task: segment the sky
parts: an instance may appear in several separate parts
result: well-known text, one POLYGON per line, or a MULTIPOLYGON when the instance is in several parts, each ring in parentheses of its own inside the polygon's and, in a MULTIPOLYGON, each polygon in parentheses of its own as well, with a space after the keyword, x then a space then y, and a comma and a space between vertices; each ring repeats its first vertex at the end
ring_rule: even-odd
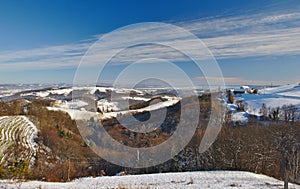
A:
MULTIPOLYGON (((13 83, 72 83, 79 67, 84 70, 84 74, 87 78, 94 73, 95 67, 91 63, 86 66, 82 63, 90 48, 105 44, 105 48, 99 48, 97 52, 102 55, 90 57, 94 62, 102 65, 106 55, 113 53, 116 47, 122 49, 133 40, 141 42, 155 40, 162 41, 168 46, 145 44, 129 47, 115 55, 111 63, 106 65, 100 82, 105 83, 114 81, 125 67, 136 61, 153 63, 156 70, 164 66, 163 59, 173 62, 178 68, 185 71, 192 81, 201 83, 207 74, 202 70, 197 71, 187 56, 173 48, 175 41, 179 41, 180 48, 195 57, 197 48, 191 44, 196 44, 195 40, 186 36, 181 36, 180 29, 171 33, 168 28, 156 28, 154 23, 165 23, 184 29, 201 40, 206 48, 203 52, 211 53, 209 57, 215 59, 227 85, 259 85, 300 83, 300 2, 296 0, 277 1, 273 0, 256 1, 240 0, 218 0, 212 1, 208 0, 182 1, 171 0, 159 1, 103 1, 89 0, 85 1, 73 0, 53 0, 49 1, 27 0, 14 0, 8 1, 0 0, 0 84, 13 83), (102 36, 113 36, 116 38, 106 37, 111 41, 106 43, 102 36), (146 61, 150 58, 156 58, 152 61, 146 61)), ((172 80, 180 80, 183 79, 169 70, 164 76, 172 80)), ((204 53, 200 57, 207 57, 204 53)))

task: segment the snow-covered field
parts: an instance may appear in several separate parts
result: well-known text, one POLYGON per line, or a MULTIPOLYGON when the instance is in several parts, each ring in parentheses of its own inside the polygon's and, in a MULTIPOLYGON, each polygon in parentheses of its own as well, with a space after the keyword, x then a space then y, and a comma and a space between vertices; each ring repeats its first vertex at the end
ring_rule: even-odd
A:
POLYGON ((26 96, 30 95, 42 97, 46 97, 50 95, 51 94, 55 94, 67 96, 72 90, 72 88, 67 88, 65 89, 56 89, 44 91, 36 92, 32 92, 21 95, 22 96, 26 96))
POLYGON ((300 108, 300 85, 296 84, 292 85, 286 85, 277 87, 269 88, 264 89, 260 91, 258 95, 253 95, 247 94, 243 95, 243 97, 248 106, 249 107, 247 112, 254 115, 261 115, 260 110, 262 106, 262 104, 264 104, 268 107, 274 108, 283 106, 284 105, 290 105, 290 104, 294 105, 299 108, 300 108))
MULTIPOLYGON (((77 120, 88 120, 92 117, 95 117, 100 116, 101 119, 105 119, 109 118, 116 117, 119 115, 126 115, 132 113, 139 113, 147 111, 152 111, 171 106, 179 102, 179 98, 174 98, 167 101, 161 102, 154 104, 150 105, 146 107, 134 110, 117 111, 111 112, 104 112, 104 113, 100 115, 100 114, 96 112, 92 112, 84 110, 73 109, 64 104, 61 105, 57 107, 47 107, 48 110, 56 111, 60 111, 68 113, 72 119, 77 120)), ((105 105, 109 104, 110 105, 109 103, 103 103, 100 105, 105 105)), ((118 110, 117 106, 114 110, 118 110)), ((79 104, 78 107, 80 107, 79 104)))
MULTIPOLYGON (((88 178, 82 178, 66 183, 43 182, 35 181, 31 181, 22 183, 18 183, 5 180, 0 181, 0 185, 5 188, 13 189, 19 186, 23 189, 45 188, 48 189, 77 189, 124 188, 137 188, 141 189, 146 188, 159 188, 163 189, 178 188, 196 188, 194 189, 209 188, 219 189, 228 188, 255 189, 265 188, 274 189, 283 188, 283 182, 267 176, 248 172, 232 171, 203 171, 199 172, 168 173, 158 174, 135 175, 106 177, 88 178)), ((299 189, 300 185, 289 184, 289 188, 294 189, 299 189)))
MULTIPOLYGON (((13 95, 16 93, 23 91, 29 90, 40 89, 45 88, 50 86, 46 84, 15 84, 17 85, 11 84, 1 84, 0 87, 0 98, 3 97, 5 97, 13 95)), ((54 86, 53 84, 52 86, 54 86)))
MULTIPOLYGON (((60 111, 68 113, 72 119, 77 120, 88 120, 92 117, 96 118, 99 117, 102 119, 105 119, 115 117, 122 115, 126 115, 134 113, 139 113, 147 111, 152 111, 168 107, 174 105, 180 101, 179 97, 166 96, 161 97, 167 101, 161 101, 153 104, 149 103, 151 104, 149 106, 138 109, 132 110, 121 110, 118 106, 118 102, 113 102, 109 101, 106 99, 102 99, 97 101, 97 107, 103 112, 100 114, 97 112, 92 112, 85 109, 84 107, 88 105, 89 104, 81 100, 64 101, 56 101, 56 103, 51 107, 47 107, 48 110, 56 111, 60 111)), ((151 98, 134 97, 128 97, 127 98, 131 99, 146 102, 144 101, 151 100, 151 98)), ((126 97, 122 97, 122 98, 126 98, 126 97)))
POLYGON ((261 108, 264 103, 267 108, 274 108, 281 107, 284 105, 293 105, 300 109, 300 85, 295 84, 293 85, 286 85, 277 87, 267 88, 259 90, 258 94, 243 94, 235 97, 235 101, 244 101, 246 105, 246 111, 237 111, 237 106, 234 104, 228 104, 228 108, 232 110, 232 120, 234 121, 247 122, 249 114, 258 116, 262 116, 261 108))
POLYGON ((52 107, 47 107, 48 110, 55 111, 59 111, 68 113, 70 115, 71 119, 76 120, 88 120, 92 117, 97 117, 98 115, 98 113, 94 112, 92 112, 84 110, 79 110, 66 108, 52 107))
POLYGON ((109 112, 105 113, 102 115, 102 119, 106 118, 117 117, 119 115, 124 115, 134 113, 141 113, 147 111, 152 111, 157 110, 163 108, 169 107, 178 103, 180 99, 176 97, 169 97, 167 101, 161 102, 159 102, 155 104, 150 104, 149 106, 142 108, 133 110, 129 110, 113 112, 109 112))

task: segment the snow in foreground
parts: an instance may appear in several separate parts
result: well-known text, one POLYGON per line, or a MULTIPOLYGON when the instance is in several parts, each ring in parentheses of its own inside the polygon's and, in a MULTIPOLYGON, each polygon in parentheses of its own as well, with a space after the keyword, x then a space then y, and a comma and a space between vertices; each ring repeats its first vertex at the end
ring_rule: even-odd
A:
MULTIPOLYGON (((89 178, 83 178, 67 183, 56 183, 32 181, 30 182, 22 183, 20 187, 24 189, 35 188, 60 189, 70 189, 113 188, 167 188, 165 189, 174 188, 213 188, 217 189, 230 188, 242 188, 246 189, 269 188, 283 188, 283 182, 267 176, 247 172, 231 171, 205 171, 201 172, 168 173, 160 174, 135 175, 107 177, 89 178)), ((8 183, 8 181, 0 181, 0 184, 6 188, 18 188, 20 184, 12 183, 8 183)), ((300 188, 300 185, 290 184, 288 188, 300 188)))

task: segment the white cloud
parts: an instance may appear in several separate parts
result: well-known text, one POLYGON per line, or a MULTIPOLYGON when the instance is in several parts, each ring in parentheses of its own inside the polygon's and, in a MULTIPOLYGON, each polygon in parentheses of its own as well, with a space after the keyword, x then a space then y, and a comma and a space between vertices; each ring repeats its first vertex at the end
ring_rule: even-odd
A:
POLYGON ((242 33, 246 33, 269 30, 287 28, 286 24, 280 25, 283 23, 287 23, 291 24, 292 23, 300 25, 300 13, 296 12, 294 13, 279 13, 271 15, 267 14, 261 14, 249 15, 233 16, 220 18, 216 17, 217 18, 211 18, 201 19, 184 22, 178 24, 183 27, 198 35, 210 36, 214 36, 222 34, 222 35, 226 35, 242 33))
MULTIPOLYGON (((244 16, 237 16, 218 18, 211 17, 209 18, 176 23, 175 24, 181 26, 199 36, 215 56, 220 59, 229 58, 236 58, 257 56, 290 55, 300 54, 300 13, 296 12, 292 13, 283 13, 270 15, 264 14, 260 14, 244 16)), ((82 41, 78 43, 27 50, 12 52, 4 52, 0 53, 0 65, 3 70, 50 69, 55 68, 76 67, 79 63, 86 50, 96 41, 96 38, 90 40, 82 41)), ((206 58, 206 52, 200 55, 198 48, 191 46, 191 42, 192 38, 186 38, 185 33, 174 33, 154 27, 150 27, 142 28, 138 27, 136 31, 133 27, 130 34, 122 35, 122 30, 119 35, 115 36, 115 40, 107 42, 105 48, 101 48, 101 51, 91 57, 95 62, 100 61, 110 54, 117 52, 116 47, 125 47, 128 41, 138 41, 156 39, 160 39, 166 42, 171 46, 175 44, 179 45, 193 54, 199 55, 198 57, 206 58)), ((167 59, 174 61, 182 61, 187 59, 175 49, 157 45, 151 45, 149 46, 141 46, 133 48, 128 48, 115 59, 116 62, 129 62, 138 59, 148 58, 154 55, 154 58, 167 59)), ((106 36, 102 34, 101 37, 106 36)))
POLYGON ((224 36, 206 39, 202 39, 208 46, 215 55, 219 58, 249 57, 254 56, 289 55, 300 54, 300 27, 297 28, 283 29, 252 34, 248 34, 224 36))
MULTIPOLYGON (((251 79, 247 79, 236 77, 224 77, 220 78, 216 77, 211 77, 210 80, 215 80, 216 82, 223 79, 225 82, 227 86, 234 85, 243 85, 241 84, 248 85, 268 85, 273 82, 272 81, 260 80, 251 79)), ((195 82, 201 84, 206 84, 207 78, 208 77, 196 77, 192 80, 195 82)), ((276 85, 277 84, 278 84, 282 85, 290 83, 290 81, 277 81, 276 85)))

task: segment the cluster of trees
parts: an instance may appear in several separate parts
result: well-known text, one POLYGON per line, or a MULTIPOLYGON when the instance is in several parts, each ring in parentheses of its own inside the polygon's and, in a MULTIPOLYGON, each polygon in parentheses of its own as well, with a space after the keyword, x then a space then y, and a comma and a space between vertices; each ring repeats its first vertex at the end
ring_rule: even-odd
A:
POLYGON ((298 110, 296 106, 291 104, 289 105, 282 105, 284 106, 274 108, 268 107, 264 104, 262 104, 260 111, 261 114, 263 119, 267 120, 271 120, 276 121, 283 120, 287 122, 294 123, 299 117, 299 115, 298 110))
MULTIPOLYGON (((24 178, 28 177, 29 173, 29 162, 25 160, 16 158, 14 161, 8 161, 6 165, 2 164, 0 166, 0 178, 24 178)), ((14 155, 17 157, 17 154, 14 155)))

